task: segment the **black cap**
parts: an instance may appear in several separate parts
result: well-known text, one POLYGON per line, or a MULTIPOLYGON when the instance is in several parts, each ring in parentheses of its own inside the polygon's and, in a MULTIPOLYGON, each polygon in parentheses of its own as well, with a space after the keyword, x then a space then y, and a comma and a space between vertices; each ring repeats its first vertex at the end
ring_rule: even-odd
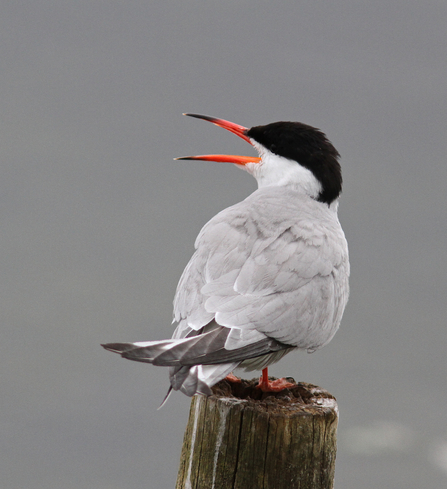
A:
POLYGON ((304 167, 310 170, 321 184, 322 188, 317 200, 329 204, 335 200, 340 194, 342 189, 342 181, 341 168, 338 161, 339 153, 327 138, 319 129, 299 122, 277 122, 262 126, 255 126, 248 130, 247 135, 275 154, 297 162, 304 167))

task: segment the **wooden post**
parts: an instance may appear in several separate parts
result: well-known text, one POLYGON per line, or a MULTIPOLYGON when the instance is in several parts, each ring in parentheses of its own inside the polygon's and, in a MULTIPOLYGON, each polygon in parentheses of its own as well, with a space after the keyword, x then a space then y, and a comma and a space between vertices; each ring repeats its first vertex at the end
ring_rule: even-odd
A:
POLYGON ((198 395, 193 397, 189 419, 185 434, 176 489, 333 489, 336 448, 336 432, 338 421, 338 408, 335 398, 325 390, 307 383, 299 383, 294 387, 275 394, 266 394, 255 388, 257 380, 234 383, 223 380, 213 388, 213 395, 209 397, 198 395))

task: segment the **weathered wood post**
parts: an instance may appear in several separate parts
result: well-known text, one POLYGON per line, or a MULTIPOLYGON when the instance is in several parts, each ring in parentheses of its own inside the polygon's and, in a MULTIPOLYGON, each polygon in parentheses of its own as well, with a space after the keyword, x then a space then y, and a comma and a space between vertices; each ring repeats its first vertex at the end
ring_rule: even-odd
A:
POLYGON ((223 380, 213 388, 213 397, 194 396, 191 405, 190 415, 185 434, 176 489, 333 489, 336 448, 336 433, 338 421, 338 408, 335 398, 325 390, 311 384, 299 383, 294 387, 275 394, 265 394, 255 388, 257 381, 228 382, 223 380))

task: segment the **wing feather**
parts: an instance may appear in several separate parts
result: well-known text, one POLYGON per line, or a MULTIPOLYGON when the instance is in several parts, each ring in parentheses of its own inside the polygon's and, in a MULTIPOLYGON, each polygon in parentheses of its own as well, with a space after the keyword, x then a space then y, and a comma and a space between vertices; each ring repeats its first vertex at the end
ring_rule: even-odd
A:
POLYGON ((192 329, 198 330, 213 319, 220 325, 231 329, 226 347, 235 348, 239 341, 245 346, 251 341, 258 341, 263 337, 269 337, 286 344, 303 348, 319 348, 328 342, 336 331, 347 299, 349 269, 347 245, 335 211, 325 204, 304 198, 295 191, 271 187, 258 190, 244 201, 221 212, 205 225, 196 241, 196 250, 180 281, 174 302, 175 319, 180 322, 176 336, 181 337, 192 329), (247 336, 243 337, 242 331, 247 331, 247 336))

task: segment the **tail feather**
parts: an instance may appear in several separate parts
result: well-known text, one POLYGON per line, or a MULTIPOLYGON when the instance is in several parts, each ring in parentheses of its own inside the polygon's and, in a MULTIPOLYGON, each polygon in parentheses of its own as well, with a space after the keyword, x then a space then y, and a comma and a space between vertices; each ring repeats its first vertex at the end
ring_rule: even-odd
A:
POLYGON ((212 394, 211 387, 224 378, 238 366, 238 362, 216 365, 198 365, 191 367, 170 367, 170 381, 173 390, 179 390, 188 396, 192 396, 195 394, 202 394, 208 396, 212 394))
POLYGON ((292 348, 268 337, 237 349, 226 350, 225 344, 231 329, 224 327, 214 327, 210 331, 185 338, 132 343, 110 343, 102 345, 105 349, 119 354, 124 358, 135 361, 170 367, 170 382, 173 390, 179 390, 189 396, 199 393, 206 395, 211 395, 211 387, 226 376, 242 362, 248 359, 259 357, 267 357, 271 354, 292 348))
POLYGON ((107 350, 119 354, 124 358, 136 361, 153 364, 157 357, 158 356, 168 349, 176 346, 177 342, 176 340, 162 340, 160 341, 156 341, 136 343, 116 343, 102 344, 101 346, 107 350))
POLYGON ((218 328, 207 333, 181 340, 176 340, 176 344, 172 348, 167 349, 157 356, 153 363, 155 365, 161 366, 188 365, 192 366, 204 363, 209 352, 220 349, 224 347, 228 332, 223 328, 218 328))

